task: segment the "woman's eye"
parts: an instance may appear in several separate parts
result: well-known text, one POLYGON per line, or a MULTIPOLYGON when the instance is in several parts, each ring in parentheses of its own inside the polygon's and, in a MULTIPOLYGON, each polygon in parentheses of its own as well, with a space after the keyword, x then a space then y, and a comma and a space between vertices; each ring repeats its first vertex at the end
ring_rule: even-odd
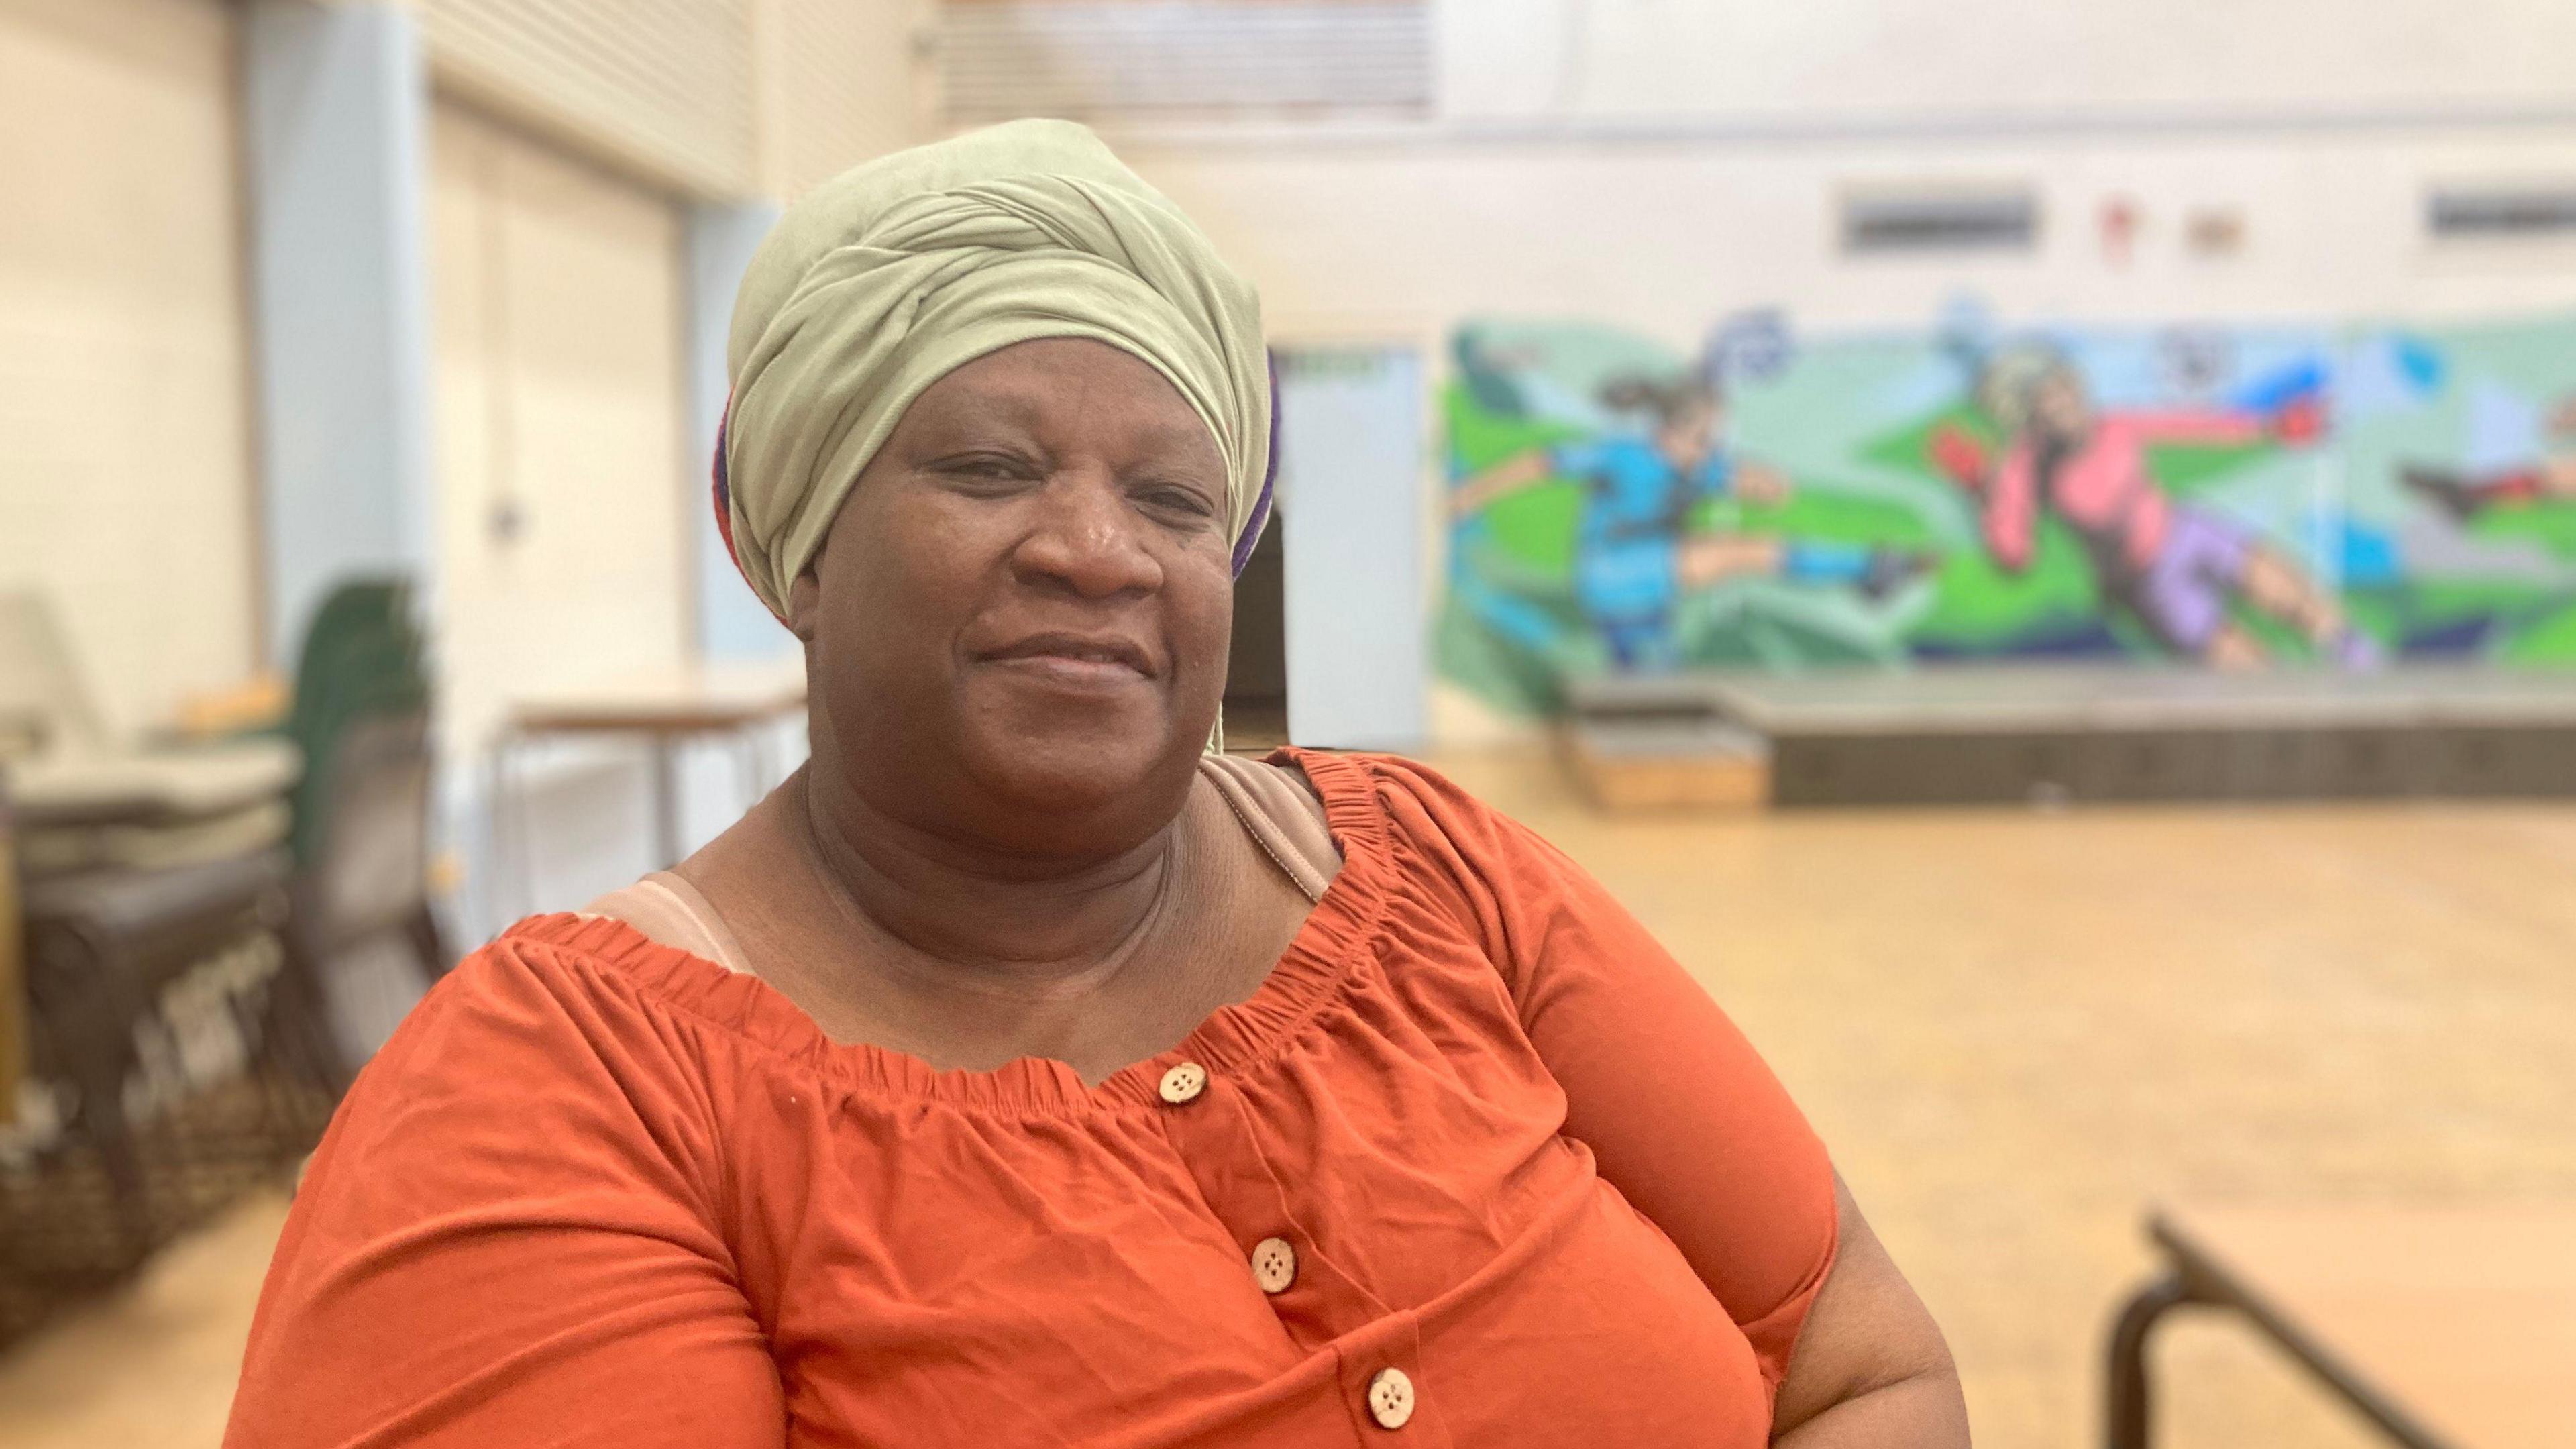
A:
POLYGON ((1146 490, 1141 496, 1143 502, 1157 510, 1197 519, 1214 517, 1214 506, 1205 496, 1192 489, 1176 487, 1159 487, 1146 490))
POLYGON ((1025 476, 1027 471, 1017 460, 996 456, 984 455, 947 460, 940 465, 940 471, 957 476, 979 479, 1015 479, 1025 476))

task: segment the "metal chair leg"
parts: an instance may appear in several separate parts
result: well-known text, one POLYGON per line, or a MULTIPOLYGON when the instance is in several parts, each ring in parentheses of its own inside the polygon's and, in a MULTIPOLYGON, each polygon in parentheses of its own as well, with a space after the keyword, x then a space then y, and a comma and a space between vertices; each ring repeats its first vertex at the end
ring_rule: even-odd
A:
POLYGON ((2125 1304, 2115 1320, 2108 1347, 2105 1442, 2109 1449, 2148 1449, 2150 1426, 2150 1386, 2146 1358, 2150 1330, 2172 1309, 2194 1299, 2179 1273, 2168 1271, 2138 1290, 2125 1304))
POLYGON ((345 1094, 355 1074, 355 1065, 347 1060, 332 1023, 319 962, 291 934, 285 945, 285 961, 272 983, 272 1005, 278 1025, 318 1087, 335 1103, 345 1094))
POLYGON ((445 976, 455 963, 431 907, 424 904, 405 926, 410 942, 419 956, 424 983, 433 985, 445 976))

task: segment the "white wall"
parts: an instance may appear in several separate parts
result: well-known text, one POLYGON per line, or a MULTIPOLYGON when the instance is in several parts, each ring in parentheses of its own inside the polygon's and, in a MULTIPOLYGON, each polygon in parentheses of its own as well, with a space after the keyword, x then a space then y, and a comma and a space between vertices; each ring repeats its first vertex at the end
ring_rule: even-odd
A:
MULTIPOLYGON (((1292 344, 1390 341, 1421 348, 1437 385, 1449 329, 1470 314, 1581 318, 1621 325, 1689 348, 1726 311, 1782 305, 1802 329, 1929 324, 1951 298, 1973 292, 2010 318, 2106 319, 2434 317, 2576 306, 2576 245, 2439 249, 2421 235, 2425 188, 2441 182, 2576 181, 2576 5, 2560 0, 2474 0, 2437 7, 2400 0, 2084 0, 1808 0, 1789 6, 1689 0, 1443 0, 1438 115, 1420 124, 1113 133, 1119 151, 1199 221, 1262 288, 1271 335, 1292 344), (1838 206, 1852 190, 2030 186, 2042 205, 2042 239, 2035 253, 1978 259, 1860 259, 1839 252, 1838 206), (2241 214, 2245 241, 2233 256, 2195 255, 2184 243, 2186 216, 2215 208, 2241 214), (2114 197, 2133 201, 2144 223, 2125 265, 2105 256, 2099 218, 2114 197)), ((1444 533, 1425 487, 1426 583, 1436 588, 1444 533)), ((1445 739, 1473 727, 1444 706, 1433 727, 1445 739)))
POLYGON ((2576 9, 2558 0, 1917 0, 1801 0, 1792 4, 1714 3, 1710 0, 1440 0, 1440 90, 1452 118, 1683 117, 1819 124, 1958 122, 1972 118, 2302 115, 2569 110, 2568 56, 2576 50, 2576 9))
POLYGON ((561 749, 521 762, 503 818, 530 824, 496 857, 488 771, 493 735, 517 697, 569 691, 680 665, 688 649, 692 588, 684 513, 700 496, 683 456, 683 228, 679 207, 663 196, 444 101, 433 115, 430 192, 440 610, 436 625, 447 838, 461 853, 466 877, 456 911, 462 935, 478 940, 524 910, 570 908, 653 867, 648 774, 638 750, 561 749))
POLYGON ((31 586, 50 596, 113 726, 161 724, 186 693, 238 683, 256 664, 256 577, 233 12, 212 0, 0 0, 0 590, 31 586))
POLYGON ((682 514, 695 497, 683 462, 681 217, 668 200, 450 105, 434 116, 431 199, 439 517, 443 743, 461 759, 480 749, 519 693, 571 689, 681 663, 689 632, 690 577, 682 514))
POLYGON ((1458 317, 1478 312, 1560 315, 1619 323, 1685 341, 1730 308, 1787 304, 1803 325, 1923 324, 1948 297, 1973 289, 2007 312, 2133 317, 2404 314, 2576 304, 2576 247, 2511 252, 2437 249, 2420 234, 2423 187, 2443 179, 2576 178, 2576 126, 2383 133, 2148 135, 1938 141, 1476 140, 1392 133, 1267 145, 1120 137, 1120 150, 1213 234, 1223 252, 1260 283, 1272 333, 1289 339, 1395 337, 1434 343, 1458 317), (1989 258, 1853 259, 1837 252, 1837 204, 1848 189, 2003 183, 2033 185, 2045 218, 2038 252, 1989 258), (2185 214, 2208 206, 2239 209, 2247 222, 2243 250, 2223 260, 2190 255, 2180 236, 2185 214), (2135 197, 2146 221, 2131 263, 2106 262, 2095 223, 2113 196, 2135 197))
POLYGON ((768 61, 771 79, 762 98, 769 107, 766 188, 787 200, 859 163, 918 142, 928 128, 915 73, 923 62, 914 40, 927 29, 936 0, 769 0, 768 61))
POLYGON ((1951 293, 1973 287, 2007 309, 2145 317, 2481 309, 2576 302, 2576 249, 2518 255, 2435 253, 2419 237, 2423 188, 2440 180, 2576 179, 2576 5, 2557 0, 2117 0, 1813 0, 1774 6, 1687 0, 1438 0, 1438 114, 1421 124, 1138 131, 1113 136, 1121 152, 1190 211, 1263 286, 1272 328, 1283 336, 1437 338, 1460 314, 1507 311, 1567 314, 1693 336, 1717 308, 1783 303, 1817 325, 1920 320, 1951 293), (2037 255, 1981 262, 1849 262, 1836 254, 1836 204, 1852 188, 2032 184, 2044 202, 2045 240, 2037 255), (2242 210, 2249 244, 2225 261, 2185 255, 2181 218, 2209 206, 2242 210), (2147 221, 2132 265, 2105 266, 2096 221, 2112 196, 2134 197, 2147 221))

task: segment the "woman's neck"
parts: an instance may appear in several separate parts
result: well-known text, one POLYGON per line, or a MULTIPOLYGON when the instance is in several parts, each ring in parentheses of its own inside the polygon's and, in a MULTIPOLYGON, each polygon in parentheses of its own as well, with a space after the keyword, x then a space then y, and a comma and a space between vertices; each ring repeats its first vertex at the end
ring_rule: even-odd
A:
POLYGON ((908 827, 815 776, 811 765, 679 869, 731 928, 751 971, 798 1005, 835 1041, 870 1043, 912 1054, 944 1069, 982 1070, 1025 1056, 1062 1059, 1093 1083, 1182 1039, 1217 1007, 1252 995, 1302 925, 1311 903, 1264 859, 1213 788, 1191 788, 1165 826, 1129 848, 1088 860, 976 848, 951 836, 908 827))
POLYGON ((1152 933, 1183 872, 1178 819, 1129 848, 1091 857, 1022 853, 928 832, 873 807, 860 792, 822 779, 809 766, 778 802, 794 815, 786 823, 822 894, 851 931, 899 947, 884 964, 916 979, 909 984, 1040 999, 1087 995, 1113 980, 1152 933))

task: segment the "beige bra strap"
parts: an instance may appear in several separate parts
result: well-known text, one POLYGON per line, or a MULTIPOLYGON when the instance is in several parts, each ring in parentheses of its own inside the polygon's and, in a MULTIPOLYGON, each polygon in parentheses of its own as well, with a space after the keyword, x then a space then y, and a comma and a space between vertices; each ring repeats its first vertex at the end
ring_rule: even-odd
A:
POLYGON ((1200 768, 1257 843, 1310 901, 1320 900, 1342 865, 1342 857, 1329 832, 1323 804, 1295 771, 1259 760, 1229 755, 1203 755, 1200 768))
POLYGON ((619 919, 658 944, 683 950, 717 963, 733 972, 749 974, 751 970, 737 941, 704 895, 679 875, 666 871, 653 873, 633 884, 609 893, 590 903, 581 914, 619 919))
MULTIPOLYGON (((1329 832, 1322 802, 1288 769, 1248 758, 1213 755, 1202 758, 1201 770, 1256 842, 1309 900, 1320 900, 1343 863, 1329 832)), ((743 974, 752 971, 735 937, 703 894, 679 875, 664 870, 593 900, 581 914, 619 919, 659 944, 687 951, 743 974)))

